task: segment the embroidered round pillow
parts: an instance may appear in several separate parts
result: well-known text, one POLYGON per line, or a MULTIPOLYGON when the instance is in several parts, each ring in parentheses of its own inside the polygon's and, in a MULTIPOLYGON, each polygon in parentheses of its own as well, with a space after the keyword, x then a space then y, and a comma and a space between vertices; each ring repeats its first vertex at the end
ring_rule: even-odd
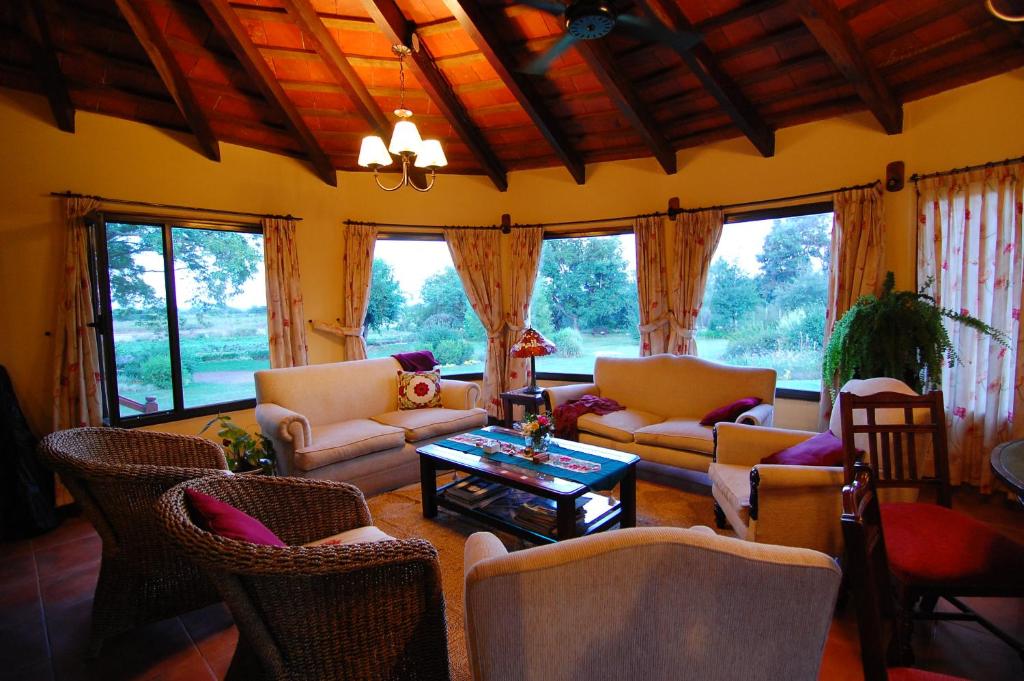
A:
POLYGON ((412 372, 398 371, 398 395, 399 409, 404 410, 437 407, 441 407, 441 388, 439 371, 426 371, 412 372))

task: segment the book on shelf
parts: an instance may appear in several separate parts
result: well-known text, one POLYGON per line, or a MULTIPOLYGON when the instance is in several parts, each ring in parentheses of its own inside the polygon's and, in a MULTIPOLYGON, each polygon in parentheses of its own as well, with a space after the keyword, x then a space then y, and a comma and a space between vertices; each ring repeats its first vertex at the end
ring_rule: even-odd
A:
POLYGON ((508 488, 496 482, 489 481, 474 477, 470 477, 451 485, 445 492, 445 497, 451 502, 461 507, 471 509, 478 509, 483 508, 508 493, 508 488))

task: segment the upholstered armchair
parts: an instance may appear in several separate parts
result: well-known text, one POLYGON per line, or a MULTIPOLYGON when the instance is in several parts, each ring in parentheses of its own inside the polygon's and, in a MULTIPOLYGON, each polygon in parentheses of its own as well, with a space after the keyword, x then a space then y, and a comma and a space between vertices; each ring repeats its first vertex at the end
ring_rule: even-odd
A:
POLYGON ((841 574, 833 559, 816 551, 754 544, 716 535, 710 528, 630 528, 510 553, 492 533, 476 533, 466 542, 464 607, 469 661, 475 681, 620 681, 624 679, 717 681, 758 680, 816 681, 841 574))
MULTIPOLYGON (((835 556, 841 555, 843 548, 842 531, 836 519, 842 512, 841 492, 845 481, 842 464, 834 467, 763 464, 761 460, 776 452, 815 436, 816 432, 758 427, 732 423, 721 423, 716 426, 715 460, 709 467, 717 524, 723 529, 728 523, 740 538, 756 542, 809 548, 835 556)), ((890 392, 912 395, 917 394, 902 382, 888 377, 849 381, 841 391, 862 395, 890 392)), ((841 439, 841 409, 837 400, 830 419, 829 430, 841 439)))

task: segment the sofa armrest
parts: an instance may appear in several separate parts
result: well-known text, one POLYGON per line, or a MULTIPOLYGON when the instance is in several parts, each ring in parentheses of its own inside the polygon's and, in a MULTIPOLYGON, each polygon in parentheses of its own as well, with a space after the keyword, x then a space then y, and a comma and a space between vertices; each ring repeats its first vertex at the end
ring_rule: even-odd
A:
POLYGON ((274 403, 261 403, 256 406, 255 414, 262 433, 272 441, 277 461, 277 469, 281 475, 291 475, 294 468, 293 462, 295 450, 312 445, 312 429, 307 417, 274 403))
POLYGON ((475 408, 479 405, 480 389, 478 384, 474 382, 448 379, 441 379, 441 401, 444 408, 464 410, 475 408))
POLYGON ((845 474, 842 467, 799 466, 759 464, 751 470, 750 516, 753 540, 758 542, 811 548, 833 556, 839 556, 843 549, 841 525, 837 520, 842 512, 842 488, 845 474))
POLYGON ((811 438, 818 433, 806 431, 780 429, 723 422, 715 425, 715 450, 714 459, 717 463, 752 467, 771 454, 811 438))
POLYGON ((844 482, 844 467, 767 464, 758 464, 751 469, 757 472, 757 487, 760 492, 773 489, 784 489, 826 487, 841 492, 844 482))
POLYGON ((482 561, 489 559, 507 555, 507 550, 495 534, 488 532, 476 532, 467 539, 464 551, 464 573, 467 577, 475 566, 482 561))
POLYGON ((584 383, 544 388, 544 391, 549 408, 553 411, 559 406, 573 400, 578 399, 587 394, 600 396, 600 392, 597 385, 593 383, 584 383))
POLYGON ((761 403, 743 413, 736 419, 736 423, 755 426, 762 426, 769 427, 773 425, 774 407, 772 404, 761 403))

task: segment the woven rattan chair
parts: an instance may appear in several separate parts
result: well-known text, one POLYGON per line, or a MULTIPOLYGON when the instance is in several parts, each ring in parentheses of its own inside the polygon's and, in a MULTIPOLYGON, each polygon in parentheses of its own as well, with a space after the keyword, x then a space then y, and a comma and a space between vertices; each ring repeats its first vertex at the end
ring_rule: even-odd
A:
POLYGON ((194 560, 206 569, 233 615, 239 630, 239 642, 225 680, 273 679, 391 681, 447 680, 449 675, 444 604, 437 551, 427 540, 392 540, 304 548, 302 544, 372 524, 360 489, 348 484, 307 479, 252 476, 212 477, 186 482, 165 493, 156 509, 167 531, 194 560), (211 534, 194 523, 184 495, 187 488, 209 494, 260 520, 289 546, 282 547, 258 545, 211 534))
POLYGON ((210 475, 212 469, 227 470, 224 454, 218 445, 202 438, 144 431, 109 428, 78 428, 54 432, 41 441, 38 451, 44 462, 56 471, 102 539, 102 561, 92 609, 91 654, 97 654, 106 638, 144 624, 171 617, 218 601, 217 591, 190 561, 169 541, 153 512, 155 502, 164 491, 185 480, 210 475))

